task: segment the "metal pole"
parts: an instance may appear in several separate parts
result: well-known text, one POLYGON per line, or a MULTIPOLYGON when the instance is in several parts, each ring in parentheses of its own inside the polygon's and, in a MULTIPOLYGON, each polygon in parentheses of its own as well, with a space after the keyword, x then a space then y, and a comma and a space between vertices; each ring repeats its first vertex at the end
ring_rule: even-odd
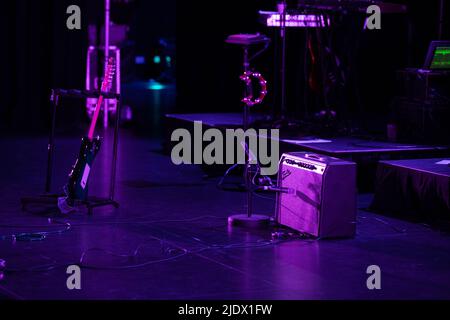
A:
POLYGON ((116 118, 114 133, 113 151, 113 155, 111 171, 110 184, 109 200, 114 201, 115 191, 116 176, 117 166, 118 148, 119 140, 120 115, 121 109, 121 98, 117 98, 116 101, 117 101, 116 118))
MULTIPOLYGON (((252 187, 250 177, 250 173, 249 152, 244 149, 245 157, 244 180, 247 191, 247 206, 246 211, 249 218, 252 216, 252 187)), ((244 132, 248 129, 249 125, 249 117, 250 109, 246 103, 244 106, 243 121, 244 132)), ((249 49, 247 46, 244 50, 244 73, 250 71, 249 53, 249 49)), ((252 88, 251 84, 246 86, 245 96, 249 96, 252 92, 252 88)), ((245 149, 249 148, 244 140, 245 149)))
POLYGON ((46 176, 45 193, 48 194, 51 192, 52 177, 53 171, 54 152, 55 142, 55 134, 56 118, 56 114, 59 102, 59 95, 55 93, 55 90, 52 90, 51 95, 52 114, 51 121, 51 127, 48 146, 48 152, 47 169, 46 176))
MULTIPOLYGON (((110 0, 105 0, 105 24, 104 31, 105 29, 104 35, 105 39, 104 40, 104 53, 105 63, 104 61, 105 67, 104 66, 105 73, 108 63, 109 57, 110 35, 110 0)), ((104 104, 104 127, 107 128, 108 126, 108 99, 105 99, 104 104)))
POLYGON ((279 5, 280 22, 281 36, 282 45, 281 62, 281 118, 283 121, 286 117, 287 112, 286 103, 286 49, 287 41, 286 36, 287 38, 286 26, 287 8, 287 4, 285 0, 279 5))

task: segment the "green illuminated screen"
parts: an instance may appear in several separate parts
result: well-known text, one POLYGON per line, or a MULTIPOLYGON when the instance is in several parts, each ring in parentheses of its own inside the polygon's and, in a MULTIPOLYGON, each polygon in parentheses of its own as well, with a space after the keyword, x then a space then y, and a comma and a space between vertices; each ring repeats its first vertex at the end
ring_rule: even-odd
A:
POLYGON ((433 57, 433 59, 430 68, 433 69, 450 69, 450 47, 436 47, 433 57))

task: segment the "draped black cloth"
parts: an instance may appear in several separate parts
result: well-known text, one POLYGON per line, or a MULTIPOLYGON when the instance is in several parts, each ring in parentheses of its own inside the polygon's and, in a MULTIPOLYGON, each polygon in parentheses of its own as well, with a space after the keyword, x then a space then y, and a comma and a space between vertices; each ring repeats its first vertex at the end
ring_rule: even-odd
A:
POLYGON ((449 194, 450 184, 450 167, 446 164, 438 164, 446 159, 419 159, 415 160, 383 161, 379 163, 377 171, 375 196, 370 209, 379 213, 388 214, 415 220, 450 220, 450 198, 449 194))
POLYGON ((49 101, 51 87, 83 88, 84 84, 87 46, 87 28, 92 4, 98 1, 76 0, 15 0, 2 2, 2 8, 0 14, 0 37, 2 45, 0 53, 0 130, 24 132, 46 131, 50 122, 50 108, 49 101), (81 9, 82 30, 69 30, 66 26, 66 21, 69 16, 66 12, 69 5, 78 5, 81 9))

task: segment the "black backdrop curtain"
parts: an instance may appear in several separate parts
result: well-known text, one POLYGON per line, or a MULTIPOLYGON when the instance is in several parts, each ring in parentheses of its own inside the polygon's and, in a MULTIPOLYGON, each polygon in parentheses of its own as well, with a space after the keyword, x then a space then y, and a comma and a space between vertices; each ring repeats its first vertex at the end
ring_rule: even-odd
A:
MULTIPOLYGON (((87 27, 90 22, 102 23, 103 0, 7 0, 2 2, 0 14, 0 129, 7 131, 15 130, 19 132, 46 130, 49 120, 48 96, 51 87, 82 88, 84 81, 87 40, 87 27), (67 7, 73 4, 80 5, 82 12, 82 31, 71 31, 66 28, 67 7)), ((258 9, 274 9, 276 1, 268 0, 229 1, 216 3, 195 0, 177 1, 177 103, 183 112, 200 111, 239 110, 240 83, 236 78, 240 71, 240 53, 225 46, 223 40, 229 33, 266 31, 257 21, 258 9)), ((376 48, 371 55, 359 55, 368 63, 360 68, 363 73, 368 67, 379 71, 380 77, 369 75, 367 81, 359 81, 366 86, 366 90, 361 90, 369 103, 373 96, 382 96, 385 78, 394 76, 393 69, 408 66, 418 66, 422 65, 428 42, 436 38, 438 0, 426 1, 401 1, 409 4, 413 22, 411 47, 398 51, 398 39, 388 39, 374 33, 372 37, 381 39, 376 43, 367 39, 368 52, 376 48), (402 56, 402 65, 396 65, 386 73, 386 60, 394 61, 389 54, 402 56), (378 50, 389 53, 380 56, 378 50)), ((149 7, 142 12, 156 13, 160 18, 157 24, 146 30, 139 28, 142 39, 151 31, 156 32, 167 29, 170 24, 160 22, 170 20, 175 13, 171 10, 149 7)), ((259 70, 270 75, 275 60, 267 54, 255 65, 259 70)), ((380 103, 373 103, 375 111, 380 109, 380 103)), ((160 2, 155 0, 143 0, 147 4, 160 2)), ((444 30, 447 37, 449 30, 447 21, 444 30)), ((444 18, 448 21, 448 2, 444 18)))
POLYGON ((4 131, 13 132, 33 132, 45 130, 49 122, 49 98, 50 88, 55 87, 82 88, 83 85, 87 39, 86 33, 89 19, 97 17, 88 16, 88 12, 98 12, 90 9, 96 2, 83 0, 15 0, 2 2, 0 36, 1 45, 0 56, 0 126, 4 131), (68 6, 72 4, 79 5, 82 12, 82 29, 72 31, 67 29, 66 24, 67 16, 66 11, 68 6))

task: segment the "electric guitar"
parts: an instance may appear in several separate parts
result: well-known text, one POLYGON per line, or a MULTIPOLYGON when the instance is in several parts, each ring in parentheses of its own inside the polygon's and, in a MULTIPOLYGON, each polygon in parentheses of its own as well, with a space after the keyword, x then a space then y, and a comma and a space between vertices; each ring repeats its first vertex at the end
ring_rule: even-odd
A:
POLYGON ((58 205, 62 212, 65 213, 72 211, 75 201, 86 201, 88 194, 88 182, 91 170, 94 160, 100 149, 101 143, 100 137, 94 137, 96 125, 104 98, 102 93, 106 93, 110 90, 115 71, 115 63, 114 58, 109 58, 101 88, 101 90, 91 122, 87 136, 82 138, 81 146, 78 157, 69 174, 69 180, 64 189, 66 197, 58 201, 58 205))

